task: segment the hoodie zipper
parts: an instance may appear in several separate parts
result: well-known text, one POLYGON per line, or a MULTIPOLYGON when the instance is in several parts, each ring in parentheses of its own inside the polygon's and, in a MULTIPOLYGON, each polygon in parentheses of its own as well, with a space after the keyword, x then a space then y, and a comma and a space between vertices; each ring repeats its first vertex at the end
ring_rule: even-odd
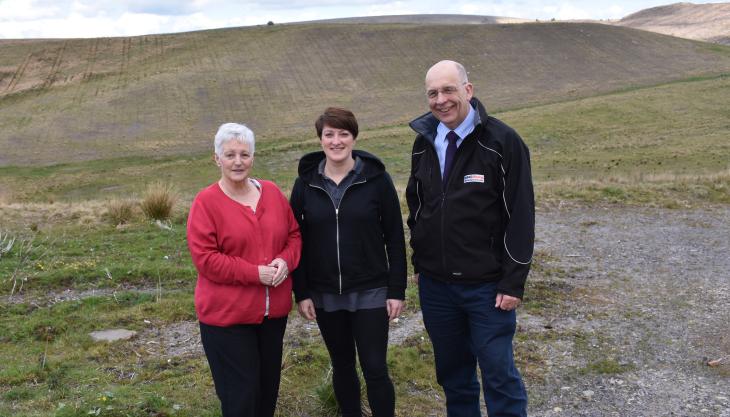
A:
MULTIPOLYGON (((339 294, 342 294, 342 272, 341 268, 340 247, 339 219, 339 205, 335 205, 335 203, 331 195, 322 187, 313 184, 309 184, 310 187, 316 188, 322 190, 330 199, 332 203, 335 210, 336 218, 336 236, 337 254, 338 276, 339 290, 339 294)), ((357 184, 362 184, 366 182, 366 180, 361 180, 363 181, 353 183, 347 186, 343 192, 340 202, 341 202, 349 188, 357 184)))

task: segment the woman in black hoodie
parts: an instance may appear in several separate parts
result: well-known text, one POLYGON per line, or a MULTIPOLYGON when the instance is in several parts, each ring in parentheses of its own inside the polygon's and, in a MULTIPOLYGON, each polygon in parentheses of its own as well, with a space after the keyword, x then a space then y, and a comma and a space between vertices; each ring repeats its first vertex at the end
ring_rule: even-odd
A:
POLYGON ((338 108, 328 108, 316 121, 315 126, 323 150, 305 155, 299 162, 299 175, 292 190, 291 205, 301 229, 303 244, 301 264, 293 273, 294 292, 300 314, 308 320, 316 319, 330 355, 333 368, 333 386, 343 417, 361 417, 360 384, 355 367, 357 351, 367 388, 368 401, 374 417, 393 417, 395 404, 394 389, 388 374, 386 359, 389 320, 396 318, 403 309, 406 284, 405 245, 399 199, 391 179, 381 161, 369 153, 353 149, 358 133, 358 124, 352 112, 338 108))

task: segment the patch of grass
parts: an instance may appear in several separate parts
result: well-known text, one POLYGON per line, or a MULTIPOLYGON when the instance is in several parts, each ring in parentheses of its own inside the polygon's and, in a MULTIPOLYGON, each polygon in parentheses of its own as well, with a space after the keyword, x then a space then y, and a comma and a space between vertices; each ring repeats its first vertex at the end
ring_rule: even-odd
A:
POLYGON ((27 305, 15 305, 0 311, 0 361, 8 366, 0 367, 0 390, 9 401, 0 401, 0 415, 84 415, 101 409, 100 415, 124 416, 175 415, 189 416, 215 415, 217 404, 208 375, 207 364, 203 358, 191 358, 157 359, 136 345, 135 341, 111 343, 93 343, 87 332, 104 328, 124 327, 144 332, 145 328, 194 318, 192 294, 167 294, 160 302, 151 294, 131 292, 59 303, 46 307, 34 307, 27 305))
POLYGON ((590 373, 607 375, 618 374, 626 372, 634 369, 634 366, 627 364, 620 364, 617 360, 610 358, 590 362, 582 371, 584 373, 590 373))
MULTIPOLYGON (((23 280, 23 291, 37 292, 73 287, 79 289, 114 288, 120 285, 155 287, 161 283, 164 287, 192 288, 197 274, 191 262, 185 239, 185 230, 183 226, 172 224, 169 230, 147 222, 129 224, 121 229, 105 224, 86 226, 52 226, 37 239, 43 243, 42 249, 32 253, 16 275, 23 280)), ((1 262, 0 267, 0 277, 11 277, 16 270, 18 262, 1 262)), ((8 294, 14 283, 3 279, 0 283, 0 291, 8 294)))
POLYGON ((573 287, 563 281, 546 280, 528 279, 526 286, 523 308, 529 313, 535 315, 542 315, 553 314, 558 311, 561 311, 564 302, 572 297, 573 287))
POLYGON ((135 208, 139 206, 136 201, 128 199, 116 199, 108 201, 107 205, 107 211, 103 217, 113 225, 123 225, 132 221, 135 215, 135 208))
POLYGON ((155 220, 168 220, 172 215, 173 208, 177 199, 176 190, 169 184, 160 181, 149 184, 143 196, 140 204, 142 211, 148 219, 155 220))
POLYGON ((730 77, 691 80, 533 108, 507 112, 500 116, 519 132, 530 146, 538 200, 545 201, 560 199, 626 204, 671 206, 672 201, 680 201, 679 206, 697 205, 701 202, 726 203, 730 201, 728 166, 727 161, 730 155, 728 122, 730 115, 722 104, 730 85, 730 77))
POLYGON ((527 313, 534 315, 550 316, 554 315, 562 310, 565 302, 575 296, 573 287, 564 280, 569 272, 555 265, 554 259, 547 253, 540 251, 536 251, 533 258, 530 275, 527 281, 523 301, 523 307, 527 313))
POLYGON ((324 415, 338 415, 340 409, 336 399, 332 381, 332 368, 330 368, 323 378, 319 385, 316 386, 314 392, 314 397, 319 405, 324 415))

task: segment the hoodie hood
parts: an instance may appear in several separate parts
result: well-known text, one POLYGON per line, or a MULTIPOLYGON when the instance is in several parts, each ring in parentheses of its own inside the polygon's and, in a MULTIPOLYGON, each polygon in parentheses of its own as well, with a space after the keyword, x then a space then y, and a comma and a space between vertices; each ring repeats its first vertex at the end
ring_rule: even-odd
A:
MULTIPOLYGON (((437 127, 440 122, 430 111, 409 122, 409 125, 415 132, 421 135, 431 143, 433 143, 435 139, 437 127)), ((475 125, 481 124, 483 120, 486 120, 488 115, 485 107, 476 97, 472 97, 470 104, 476 111, 475 125)))
MULTIPOLYGON (((318 179, 318 167, 320 162, 326 158, 324 151, 318 151, 306 154, 300 159, 298 167, 298 174, 305 182, 310 183, 318 179)), ((375 156, 365 151, 355 149, 353 152, 353 157, 360 157, 363 167, 361 177, 367 180, 385 172, 385 165, 375 156)))

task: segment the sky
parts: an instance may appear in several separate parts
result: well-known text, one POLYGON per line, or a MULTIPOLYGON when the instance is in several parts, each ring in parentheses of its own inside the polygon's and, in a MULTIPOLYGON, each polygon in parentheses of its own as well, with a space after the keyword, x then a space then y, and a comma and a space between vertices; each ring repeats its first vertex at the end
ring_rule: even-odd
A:
MULTIPOLYGON (((672 3, 680 0, 596 0, 592 1, 508 0, 406 0, 398 1, 376 0, 353 0, 345 1, 323 0, 261 0, 257 1, 205 0, 176 1, 171 0, 0 0, 0 38, 58 38, 126 36, 179 32, 227 27, 260 25, 268 22, 281 23, 347 17, 410 14, 459 14, 497 16, 544 20, 593 19, 617 19, 646 8, 672 3)), ((708 3, 720 1, 693 1, 697 3, 708 3)))

